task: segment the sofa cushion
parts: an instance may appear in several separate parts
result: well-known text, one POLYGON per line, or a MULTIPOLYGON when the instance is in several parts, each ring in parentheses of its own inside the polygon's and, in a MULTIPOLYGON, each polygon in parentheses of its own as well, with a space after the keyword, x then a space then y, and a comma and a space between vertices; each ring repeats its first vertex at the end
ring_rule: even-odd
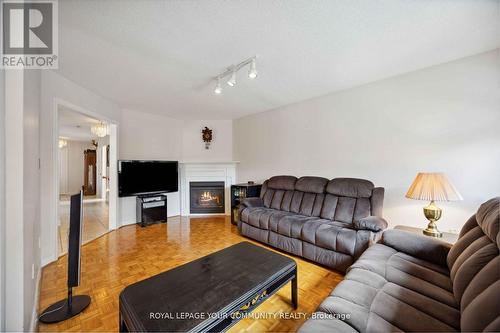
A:
POLYGON ((292 197, 290 205, 290 212, 292 212, 298 214, 300 213, 300 209, 302 201, 304 194, 304 192, 298 191, 294 191, 292 197))
POLYGON ((357 199, 349 197, 339 197, 336 210, 335 213, 334 220, 342 222, 349 224, 352 224, 357 199))
POLYGON ((321 218, 325 219, 334 220, 334 219, 339 197, 331 194, 326 194, 324 200, 323 206, 320 215, 321 218))
POLYGON ((268 188, 263 196, 263 203, 265 207, 270 208, 271 206, 272 200, 274 196, 276 190, 268 188))
POLYGON ((480 206, 476 214, 476 218, 478 226, 482 229, 483 233, 494 243, 500 248, 499 238, 500 220, 500 196, 487 201, 480 206))
POLYGON ((291 204, 294 192, 295 191, 290 190, 286 190, 284 194, 281 203, 281 210, 289 212, 291 208, 291 204))
POLYGON ((313 219, 306 222, 302 229, 301 239, 305 241, 320 247, 350 255, 354 255, 354 251, 356 240, 356 231, 350 228, 344 224, 323 219, 313 219))
POLYGON ((326 194, 324 200, 322 208, 319 216, 322 218, 329 219, 349 224, 371 215, 371 201, 367 198, 358 198, 338 196, 331 194, 326 194))
POLYGON ((294 190, 295 188, 295 184, 297 180, 297 177, 285 175, 280 175, 282 176, 277 176, 271 177, 268 181, 267 185, 268 189, 283 190, 294 190))
POLYGON ((351 255, 346 254, 332 250, 327 249, 311 244, 307 242, 301 241, 302 247, 302 256, 313 261, 326 266, 335 268, 335 269, 340 271, 345 272, 349 266, 353 263, 354 259, 351 255))
POLYGON ((263 192, 262 196, 264 204, 264 206, 270 208, 281 209, 281 204, 284 197, 286 191, 294 191, 295 185, 297 178, 293 176, 274 176, 265 182, 265 186, 263 186, 263 192))
POLYGON ((438 265, 443 266, 447 266, 446 259, 452 245, 437 238, 432 238, 427 236, 414 234, 403 230, 391 229, 392 230, 387 230, 383 233, 382 240, 384 244, 394 249, 424 260, 433 262, 438 265))
POLYGON ((356 262, 350 268, 358 268, 374 272, 385 278, 388 282, 392 282, 406 288, 422 294, 426 296, 453 307, 458 307, 458 304, 454 298, 452 291, 451 281, 449 277, 449 272, 445 266, 440 266, 430 262, 422 260, 398 251, 388 246, 381 244, 375 244, 366 250, 356 262))
POLYGON ((454 331, 460 328, 460 312, 451 292, 451 281, 447 275, 448 271, 446 267, 441 266, 412 257, 381 244, 376 244, 368 249, 350 268, 345 278, 319 307, 318 311, 329 313, 351 313, 350 318, 345 320, 349 325, 359 331, 374 331, 374 327, 384 327, 404 331, 454 331))
POLYGON ((453 283, 453 291, 456 299, 460 304, 462 314, 461 321, 461 329, 467 331, 490 330, 500 330, 500 277, 499 240, 500 234, 499 230, 500 218, 500 197, 496 197, 482 204, 475 215, 470 218, 464 226, 459 238, 450 251, 447 259, 453 283))
POLYGON ((241 226, 240 226, 242 234, 252 238, 261 242, 268 243, 269 239, 269 233, 271 233, 267 230, 264 230, 250 225, 246 223, 241 223, 241 226))
POLYGON ((388 224, 386 220, 377 216, 368 216, 354 221, 353 224, 354 228, 360 230, 369 230, 374 231, 376 232, 381 231, 387 228, 388 224))
POLYGON ((263 207, 249 207, 244 209, 241 213, 241 220, 246 223, 258 228, 265 230, 269 230, 269 226, 272 221, 277 221, 282 217, 291 213, 263 207))
POLYGON ((295 190, 303 192, 322 194, 324 193, 326 185, 328 184, 329 180, 325 178, 320 177, 316 177, 307 176, 299 178, 295 184, 295 190))
POLYGON ((347 197, 358 198, 370 198, 372 194, 374 187, 373 183, 367 180, 362 179, 350 178, 337 178, 330 180, 326 188, 326 192, 334 195, 347 197))
POLYGON ((313 216, 319 217, 324 199, 324 194, 304 193, 300 207, 300 208, 298 213, 302 215, 313 216))
POLYGON ((301 238, 302 229, 305 223, 310 220, 315 218, 300 215, 292 214, 287 214, 278 219, 274 220, 270 223, 270 230, 279 234, 289 237, 297 239, 301 238))

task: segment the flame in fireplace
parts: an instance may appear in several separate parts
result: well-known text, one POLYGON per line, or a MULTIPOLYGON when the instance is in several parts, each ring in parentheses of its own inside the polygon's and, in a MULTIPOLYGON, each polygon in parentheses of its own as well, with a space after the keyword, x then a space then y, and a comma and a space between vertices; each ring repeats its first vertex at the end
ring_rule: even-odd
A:
POLYGON ((214 202, 215 200, 216 204, 220 204, 220 200, 218 196, 212 196, 212 193, 209 191, 205 191, 201 194, 200 199, 201 204, 205 203, 214 202))

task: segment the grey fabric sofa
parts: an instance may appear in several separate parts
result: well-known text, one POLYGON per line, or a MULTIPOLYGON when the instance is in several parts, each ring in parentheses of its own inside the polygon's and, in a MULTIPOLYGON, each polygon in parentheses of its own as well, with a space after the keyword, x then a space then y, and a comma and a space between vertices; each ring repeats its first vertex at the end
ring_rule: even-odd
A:
POLYGON ((384 188, 374 187, 373 183, 367 180, 348 178, 338 178, 331 180, 319 177, 274 176, 263 183, 260 198, 249 198, 244 200, 240 207, 240 218, 238 225, 241 234, 280 249, 344 272, 368 246, 379 239, 383 230, 388 226, 382 215, 384 188))
POLYGON ((500 237, 499 229, 500 221, 500 197, 490 200, 482 205, 477 212, 465 224, 460 232, 459 239, 453 246, 438 240, 397 230, 388 230, 384 232, 381 242, 370 247, 350 268, 345 278, 322 303, 314 315, 315 319, 310 319, 300 328, 299 332, 374 332, 475 331, 500 331, 500 261, 499 257, 500 237))

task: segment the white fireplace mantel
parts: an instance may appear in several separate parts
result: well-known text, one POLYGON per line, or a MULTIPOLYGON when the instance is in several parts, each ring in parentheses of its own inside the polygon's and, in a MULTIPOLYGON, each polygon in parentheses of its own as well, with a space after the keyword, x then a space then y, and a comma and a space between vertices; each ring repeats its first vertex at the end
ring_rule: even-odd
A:
POLYGON ((185 216, 190 215, 198 215, 190 213, 189 183, 192 181, 224 181, 225 185, 225 214, 230 216, 230 187, 236 182, 236 169, 237 161, 221 162, 206 162, 187 161, 183 162, 180 162, 180 193, 181 215, 185 216))

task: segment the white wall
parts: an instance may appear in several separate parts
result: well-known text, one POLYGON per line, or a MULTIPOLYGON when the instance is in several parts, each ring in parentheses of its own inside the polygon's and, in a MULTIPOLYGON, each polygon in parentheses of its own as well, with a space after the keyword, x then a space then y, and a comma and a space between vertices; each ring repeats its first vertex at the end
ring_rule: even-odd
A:
POLYGON ((5 325, 6 331, 22 331, 24 327, 24 264, 23 231, 24 227, 23 218, 24 213, 23 206, 23 125, 24 118, 23 101, 23 72, 19 70, 10 70, 5 72, 5 98, 6 102, 5 113, 5 172, 6 176, 5 185, 5 210, 5 220, 10 222, 5 224, 5 316, 6 320, 5 325))
MULTIPOLYGON (((61 177, 60 180, 60 189, 66 189, 66 192, 60 192, 64 194, 73 194, 79 192, 84 184, 84 151, 88 149, 96 149, 90 142, 70 140, 67 140, 67 146, 59 150, 61 164, 60 165, 60 175, 67 175, 67 178, 61 177)), ((96 175, 97 183, 100 183, 100 179, 96 175)))
POLYGON ((419 171, 441 171, 446 173, 464 197, 464 202, 442 203, 443 216, 438 225, 444 230, 458 230, 481 202, 500 194, 500 129, 500 58, 498 50, 385 80, 263 113, 242 118, 234 122, 234 143, 235 159, 240 161, 238 172, 238 181, 262 180, 276 174, 315 175, 327 177, 357 177, 372 180, 375 184, 386 188, 384 214, 391 225, 403 224, 424 227, 426 222, 421 209, 427 203, 404 198, 406 191, 419 171))
POLYGON ((58 188, 55 188, 56 181, 59 176, 58 165, 54 164, 56 159, 54 154, 57 154, 57 101, 64 101, 67 106, 75 106, 75 110, 82 109, 91 112, 91 116, 116 123, 120 121, 120 109, 118 105, 80 86, 51 70, 43 70, 41 78, 41 103, 40 136, 41 174, 41 186, 43 190, 41 196, 41 227, 42 249, 42 265, 47 264, 57 258, 57 220, 58 188))
POLYGON ((5 241, 6 243, 5 234, 5 139, 6 141, 5 132, 5 106, 6 108, 5 99, 5 71, 0 68, 0 331, 5 331, 5 275, 6 271, 5 262, 5 241))
POLYGON ((228 162, 233 160, 233 145, 232 120, 187 120, 183 122, 182 133, 182 160, 193 162, 228 162), (209 149, 205 149, 205 144, 202 139, 202 129, 206 126, 212 130, 213 139, 209 149))
POLYGON ((40 104, 41 82, 41 74, 39 70, 28 70, 24 72, 24 122, 23 143, 24 147, 23 160, 23 207, 24 213, 23 242, 24 268, 23 266, 24 302, 24 330, 30 329, 30 325, 31 321, 36 321, 33 317, 36 312, 38 296, 37 284, 39 271, 41 262, 40 238, 40 177, 39 160, 40 156, 39 135, 40 104))
MULTIPOLYGON (((129 110, 122 110, 122 114, 120 122, 119 135, 120 146, 119 155, 120 160, 136 159, 155 160, 172 160, 176 161, 180 160, 182 153, 182 121, 167 117, 129 110)), ((135 197, 126 197, 119 200, 120 221, 122 225, 136 223, 135 197)), ((168 212, 169 216, 180 215, 180 209, 179 192, 168 193, 168 212)))

